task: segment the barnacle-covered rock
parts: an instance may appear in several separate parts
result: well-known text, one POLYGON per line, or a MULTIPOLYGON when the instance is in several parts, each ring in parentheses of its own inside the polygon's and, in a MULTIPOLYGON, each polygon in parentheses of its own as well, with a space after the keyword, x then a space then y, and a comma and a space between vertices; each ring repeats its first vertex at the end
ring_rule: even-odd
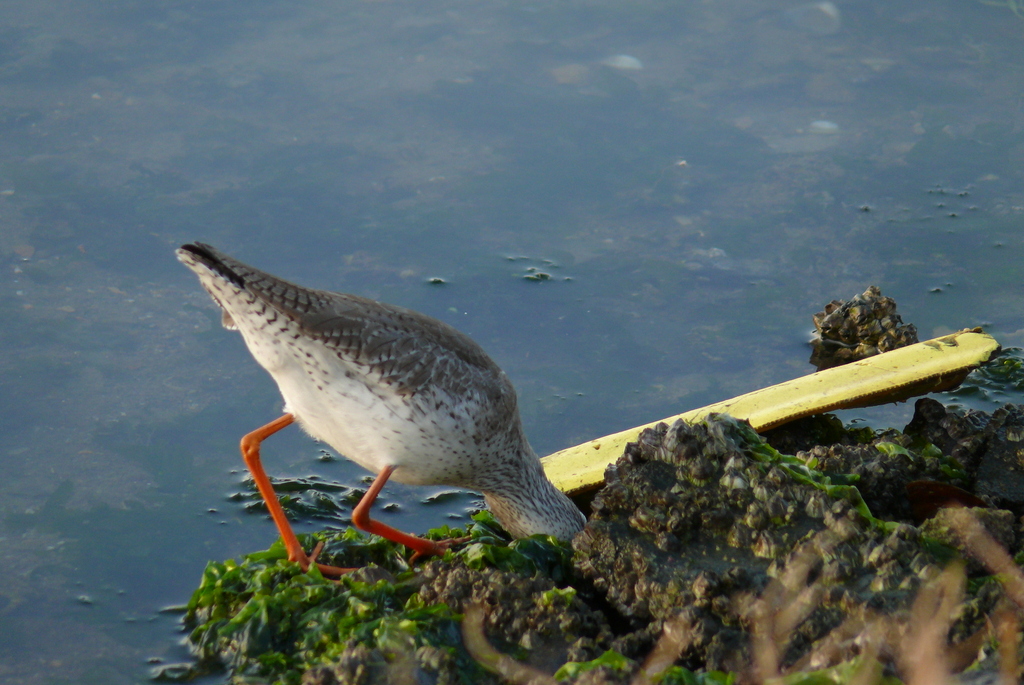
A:
POLYGON ((378 682, 386 681, 390 667, 383 653, 378 649, 371 649, 364 644, 355 644, 345 648, 331 666, 318 666, 304 672, 301 685, 371 685, 378 682))
POLYGON ((303 573, 296 563, 288 562, 282 545, 239 562, 211 562, 190 604, 184 623, 191 629, 190 642, 199 660, 191 672, 195 675, 220 666, 237 676, 252 676, 264 682, 302 682, 307 685, 359 685, 383 682, 500 683, 464 651, 459 616, 472 604, 482 605, 486 612, 485 637, 500 649, 511 651, 543 670, 553 671, 566 662, 594 659, 611 647, 613 637, 606 615, 586 603, 568 583, 573 573, 568 545, 542 536, 511 541, 501 535, 489 514, 478 514, 470 528, 471 541, 455 552, 411 569, 400 545, 352 531, 315 534, 332 562, 345 565, 375 557, 382 566, 370 565, 331 582, 316 573, 303 573))
MULTIPOLYGON (((766 445, 745 423, 715 415, 693 425, 679 422, 646 430, 614 467, 614 487, 597 495, 589 524, 574 542, 577 570, 628 625, 628 632, 613 643, 627 656, 639 658, 655 639, 650 626, 660 627, 678 615, 686 615, 696 628, 683 661, 687 666, 731 670, 747 657, 749 621, 741 608, 788 568, 810 543, 817 557, 811 573, 826 586, 845 584, 868 592, 867 597, 838 593, 808 615, 791 641, 785 658, 795 661, 813 649, 816 642, 870 599, 871 584, 891 594, 915 574, 893 557, 900 554, 935 561, 912 532, 899 527, 887 535, 852 486, 835 485, 806 459, 783 456, 766 445), (702 467, 715 470, 701 484, 688 477, 687 460, 700 460, 702 467), (686 542, 669 553, 657 542, 660 535, 670 534, 686 542), (661 511, 648 509, 653 493, 672 492, 661 511)), ((899 607, 907 607, 910 593, 903 590, 899 607)))
MULTIPOLYGON (((969 412, 966 416, 950 413, 932 399, 924 398, 917 401, 914 418, 902 433, 891 429, 868 436, 860 432, 855 438, 837 435, 835 444, 822 443, 795 452, 798 457, 830 477, 833 482, 855 484, 873 515, 881 519, 908 522, 918 519, 914 510, 915 501, 908 496, 908 485, 923 482, 932 482, 965 488, 972 483, 971 464, 978 464, 986 450, 987 441, 978 438, 1003 410, 992 415, 969 412)), ((822 496, 812 494, 804 507, 810 516, 824 516, 822 496)), ((769 442, 793 445, 800 443, 789 433, 773 432, 768 437, 769 442)), ((1003 438, 998 444, 1009 445, 1003 438)))
POLYGON ((969 546, 959 531, 957 524, 968 511, 985 529, 987 533, 1006 549, 1012 550, 1017 548, 1016 542, 1015 517, 1011 512, 1006 510, 981 508, 967 509, 960 507, 941 508, 934 516, 923 523, 920 530, 922 534, 959 550, 968 561, 968 571, 977 573, 984 570, 984 566, 969 554, 969 546))
POLYGON ((481 604, 486 610, 485 632, 495 647, 506 651, 518 647, 526 649, 527 663, 545 670, 553 671, 567 661, 585 661, 595 658, 608 648, 612 637, 606 618, 585 603, 572 588, 559 588, 550 577, 542 575, 529 576, 487 567, 475 569, 438 559, 425 563, 419 578, 419 597, 425 605, 443 604, 462 614, 470 604, 481 604))
POLYGON ((973 484, 972 492, 998 506, 1010 510, 1019 516, 1024 515, 1024 472, 1020 468, 1020 455, 1024 453, 1024 406, 1007 404, 992 412, 968 411, 961 414, 950 411, 934 400, 923 398, 917 402, 914 421, 907 426, 906 433, 919 435, 935 444, 961 464, 973 484))
POLYGON ((863 294, 856 296, 849 301, 834 300, 825 306, 824 310, 814 315, 813 319, 818 337, 811 342, 813 348, 810 362, 820 370, 859 360, 918 342, 916 327, 912 324, 903 324, 901 317, 896 313, 896 302, 891 298, 882 296, 880 289, 871 285, 863 294))
MULTIPOLYGON (((864 627, 881 615, 905 619, 918 589, 937 578, 963 545, 948 522, 957 512, 940 510, 926 525, 915 526, 907 509, 907 485, 925 481, 988 489, 984 497, 1011 510, 1009 490, 997 481, 997 464, 1007 464, 1024 434, 1024 410, 1009 405, 991 414, 954 412, 923 399, 905 433, 837 430, 834 420, 820 420, 817 446, 791 430, 784 440, 801 448, 795 457, 778 452, 744 423, 722 416, 645 430, 606 474, 607 486, 595 497, 589 522, 571 546, 541 538, 509 541, 485 513, 475 516, 471 542, 445 557, 410 566, 400 546, 353 532, 316 534, 326 545, 320 557, 334 565, 375 564, 334 582, 297 570, 279 546, 239 562, 211 563, 185 617, 200 672, 219 663, 235 677, 319 685, 397 681, 498 683, 465 650, 459 630, 460 614, 473 604, 487 607, 483 637, 506 655, 569 683, 628 683, 673 627, 683 625, 671 682, 692 682, 682 670, 742 672, 749 668, 754 607, 784 586, 797 593, 768 606, 770 614, 781 614, 801 591, 816 598, 778 646, 782 666, 804 670, 833 667, 861 652, 864 627)), ((950 639, 970 653, 1003 594, 996 582, 977 582, 986 571, 969 564, 976 580, 954 610, 950 639)), ((986 527, 1013 555, 1021 552, 1022 532, 1019 512, 988 508, 977 512, 986 527)))
MULTIPOLYGON (((855 483, 872 513, 883 519, 908 521, 913 517, 906 493, 907 484, 913 480, 943 478, 939 462, 936 458, 930 462, 925 458, 919 458, 894 440, 896 436, 886 436, 869 445, 819 445, 805 452, 798 452, 799 457, 817 462, 817 468, 839 481, 855 483)), ((821 506, 816 501, 814 507, 821 506)))
MULTIPOLYGON (((811 556, 806 583, 813 584, 821 599, 792 630, 782 652, 783 663, 825 667, 853 657, 861 649, 855 636, 840 641, 833 631, 840 625, 863 625, 880 615, 905 617, 919 588, 939 575, 957 545, 911 523, 905 484, 924 477, 969 486, 969 475, 953 458, 916 436, 887 430, 862 443, 863 435, 812 448, 791 458, 774 451, 741 422, 715 415, 693 425, 679 422, 646 430, 612 469, 611 487, 596 497, 590 522, 574 542, 576 570, 621 621, 612 647, 635 660, 650 652, 662 627, 683 616, 691 627, 679 664, 698 670, 732 670, 749 660, 750 618, 742 609, 760 596, 773 578, 781 579, 811 556), (689 476, 688 461, 697 459, 714 470, 698 482, 689 476), (668 534, 681 543, 669 549, 660 541, 668 534)), ((960 641, 975 635, 995 603, 969 594, 954 612, 952 634, 960 641)), ((1013 551, 1017 535, 1010 513, 988 511, 981 515, 997 538, 1013 551)), ((976 426, 982 431, 991 421, 974 418, 967 422, 945 421, 948 426, 976 426)), ((971 441, 970 429, 956 432, 962 441, 971 441)), ((931 423, 921 418, 918 427, 936 432, 931 423)))

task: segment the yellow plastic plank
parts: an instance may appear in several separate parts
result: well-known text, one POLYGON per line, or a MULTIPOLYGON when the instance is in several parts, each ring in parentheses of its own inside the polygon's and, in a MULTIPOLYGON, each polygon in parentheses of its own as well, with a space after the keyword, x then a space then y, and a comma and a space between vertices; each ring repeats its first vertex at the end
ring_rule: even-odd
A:
POLYGON ((672 425, 677 419, 694 420, 713 412, 726 413, 736 418, 748 420, 755 430, 762 431, 802 417, 840 409, 870 406, 905 400, 910 397, 949 389, 958 386, 970 371, 987 361, 1000 347, 994 338, 977 329, 963 331, 902 348, 852 363, 818 372, 721 402, 610 435, 553 453, 541 460, 548 476, 557 487, 571 495, 598 487, 603 483, 605 469, 621 455, 627 443, 636 440, 642 430, 662 422, 672 425))

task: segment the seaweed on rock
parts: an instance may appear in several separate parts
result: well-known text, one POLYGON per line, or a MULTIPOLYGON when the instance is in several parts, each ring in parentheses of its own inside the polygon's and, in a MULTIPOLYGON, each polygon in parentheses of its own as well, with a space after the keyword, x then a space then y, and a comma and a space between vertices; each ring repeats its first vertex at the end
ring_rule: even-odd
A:
MULTIPOLYGON (((225 668, 238 683, 252 676, 268 683, 335 685, 385 682, 478 683, 504 682, 469 656, 458 627, 464 613, 484 608, 478 642, 523 664, 530 673, 554 673, 560 682, 589 684, 642 682, 723 684, 758 681, 756 664, 768 663, 789 682, 845 682, 873 662, 889 677, 901 673, 897 647, 862 653, 881 625, 907 625, 921 587, 959 582, 943 570, 965 545, 943 513, 919 528, 906 510, 906 483, 925 478, 970 488, 978 486, 989 462, 1005 458, 1024 432, 1024 411, 1010 406, 991 414, 956 414, 923 399, 907 433, 847 431, 828 420, 814 429, 835 439, 827 444, 804 444, 793 457, 779 452, 743 422, 722 416, 646 429, 609 470, 586 527, 569 546, 546 537, 509 541, 486 512, 473 517, 468 545, 412 568, 404 551, 390 542, 352 532, 313 535, 326 544, 321 558, 335 565, 369 565, 334 583, 287 562, 279 545, 241 561, 211 562, 185 617, 199 669, 225 668), (774 652, 766 662, 762 648, 769 633, 774 652)), ((975 659, 991 616, 1005 600, 1002 586, 988 579, 980 565, 968 565, 967 592, 950 604, 945 647, 975 659)), ((1019 514, 990 508, 979 512, 982 522, 1014 555, 1020 552, 1019 514)), ((1010 500, 986 494, 990 502, 1012 508, 1010 500)), ((800 437, 789 435, 781 443, 799 445, 800 437)), ((453 535, 462 531, 439 530, 430 535, 453 535)))
MULTIPOLYGON (((439 683, 477 683, 498 682, 478 666, 463 649, 459 625, 462 610, 471 602, 481 602, 492 610, 488 632, 519 657, 537 656, 545 668, 556 668, 570 658, 585 659, 596 657, 608 646, 609 630, 602 616, 585 605, 565 583, 571 574, 570 549, 562 542, 541 536, 511 542, 500 534, 490 514, 478 514, 469 528, 470 544, 411 570, 400 546, 380 538, 367 537, 350 529, 343 533, 318 533, 303 542, 325 541, 323 558, 340 565, 371 564, 333 582, 313 570, 303 574, 296 563, 288 562, 280 542, 266 552, 250 555, 241 561, 211 562, 190 602, 185 619, 189 641, 199 661, 192 673, 224 668, 238 682, 252 676, 269 683, 316 683, 325 685, 386 682, 390 678, 423 678, 439 683)), ((434 530, 437 536, 460 535, 462 531, 434 530)))

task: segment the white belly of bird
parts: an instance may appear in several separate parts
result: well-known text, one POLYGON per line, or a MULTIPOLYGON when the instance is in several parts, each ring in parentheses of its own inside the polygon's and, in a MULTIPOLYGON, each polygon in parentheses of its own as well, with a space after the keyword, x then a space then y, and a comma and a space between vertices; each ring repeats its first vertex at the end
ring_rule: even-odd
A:
POLYGON ((371 379, 364 378, 365 370, 341 359, 335 351, 305 336, 293 337, 298 328, 279 319, 270 326, 292 329, 268 337, 264 326, 251 327, 240 323, 239 328, 253 356, 274 378, 286 403, 285 411, 293 414, 301 426, 313 437, 329 445, 346 457, 375 474, 387 466, 397 467, 391 480, 414 485, 440 484, 471 485, 479 457, 471 437, 473 428, 471 420, 447 413, 424 414, 419 403, 422 399, 399 395, 386 386, 373 385, 371 379))

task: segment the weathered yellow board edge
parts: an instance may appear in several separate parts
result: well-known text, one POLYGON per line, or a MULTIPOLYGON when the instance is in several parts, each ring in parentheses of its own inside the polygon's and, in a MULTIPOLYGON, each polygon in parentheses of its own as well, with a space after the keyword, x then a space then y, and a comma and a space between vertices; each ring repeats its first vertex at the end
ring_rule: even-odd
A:
POLYGON ((600 438, 548 455, 541 460, 547 474, 556 487, 569 494, 575 494, 602 485, 606 467, 620 456, 628 442, 635 441, 642 430, 662 422, 670 424, 679 419, 694 420, 713 412, 727 413, 736 418, 747 419, 756 430, 762 431, 799 418, 838 409, 868 406, 904 400, 910 397, 955 387, 973 370, 988 360, 1001 346, 989 335, 974 328, 923 342, 842 366, 818 372, 731 399, 600 438))

